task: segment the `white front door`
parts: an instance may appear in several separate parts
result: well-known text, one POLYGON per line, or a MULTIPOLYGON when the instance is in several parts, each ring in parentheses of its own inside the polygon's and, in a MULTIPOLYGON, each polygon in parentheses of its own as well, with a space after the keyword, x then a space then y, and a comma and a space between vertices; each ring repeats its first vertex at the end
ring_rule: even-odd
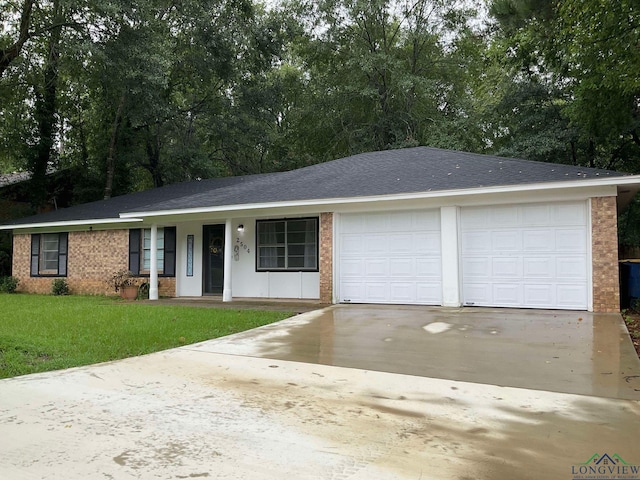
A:
POLYGON ((442 301, 440 217, 439 210, 421 210, 362 214, 344 214, 340 215, 338 240, 339 256, 339 302, 440 305, 442 301))
POLYGON ((586 202, 571 202, 461 208, 461 247, 462 305, 567 309, 588 309, 588 227, 586 202))

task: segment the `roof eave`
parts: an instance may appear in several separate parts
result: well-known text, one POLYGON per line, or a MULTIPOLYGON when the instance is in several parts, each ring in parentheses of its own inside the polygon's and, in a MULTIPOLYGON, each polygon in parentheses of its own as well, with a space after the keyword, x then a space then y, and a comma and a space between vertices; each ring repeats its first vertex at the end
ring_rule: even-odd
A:
POLYGON ((127 217, 126 219, 124 218, 72 220, 57 222, 45 222, 24 224, 12 225, 0 225, 0 230, 23 230, 41 228, 80 227, 83 226, 97 226, 104 225, 125 224, 139 222, 143 222, 142 218, 127 217))
POLYGON ((119 215, 123 219, 134 218, 143 219, 149 217, 159 217, 171 215, 231 212, 277 208, 312 206, 343 205, 357 203, 404 200, 413 200, 486 194, 513 193, 527 191, 559 190, 570 188, 585 188, 630 185, 640 186, 640 175, 603 179, 584 180, 563 182, 548 182, 532 184, 485 187, 431 191, 427 191, 399 194, 364 196, 360 197, 344 197, 259 203, 226 205, 163 210, 140 212, 124 212, 119 215))

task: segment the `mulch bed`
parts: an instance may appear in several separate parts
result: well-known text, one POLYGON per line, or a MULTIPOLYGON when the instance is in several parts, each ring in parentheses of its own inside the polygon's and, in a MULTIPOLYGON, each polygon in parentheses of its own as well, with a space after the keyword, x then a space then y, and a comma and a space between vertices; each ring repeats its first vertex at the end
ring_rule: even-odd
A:
POLYGON ((635 348, 637 353, 640 359, 640 312, 636 311, 623 311, 623 317, 635 348))

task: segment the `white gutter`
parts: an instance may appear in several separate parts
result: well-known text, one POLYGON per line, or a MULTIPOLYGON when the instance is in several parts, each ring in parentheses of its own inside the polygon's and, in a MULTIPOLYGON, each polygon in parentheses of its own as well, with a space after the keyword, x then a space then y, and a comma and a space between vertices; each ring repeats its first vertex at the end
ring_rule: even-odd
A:
POLYGON ((22 229, 45 228, 57 227, 76 226, 93 226, 98 225, 121 224, 137 222, 142 222, 144 219, 131 217, 126 219, 120 218, 103 219, 83 220, 73 220, 57 222, 32 223, 30 224, 6 225, 0 225, 0 230, 15 230, 22 229))
POLYGON ((557 190, 571 188, 581 188, 628 185, 640 185, 640 174, 635 176, 619 177, 605 180, 601 179, 548 183, 474 188, 470 189, 443 190, 399 194, 321 199, 300 200, 277 202, 227 205, 141 212, 131 212, 119 214, 122 219, 138 217, 149 217, 174 215, 228 212, 277 208, 312 206, 319 206, 387 201, 428 199, 455 196, 463 196, 484 194, 511 193, 526 191, 557 190))

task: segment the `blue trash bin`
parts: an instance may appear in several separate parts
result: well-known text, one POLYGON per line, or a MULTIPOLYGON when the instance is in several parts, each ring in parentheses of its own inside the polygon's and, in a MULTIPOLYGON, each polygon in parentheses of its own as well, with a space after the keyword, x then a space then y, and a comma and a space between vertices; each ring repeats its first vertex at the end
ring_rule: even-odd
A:
POLYGON ((635 300, 640 298, 640 263, 630 262, 625 262, 628 270, 627 285, 627 294, 630 302, 630 306, 632 306, 635 300))

